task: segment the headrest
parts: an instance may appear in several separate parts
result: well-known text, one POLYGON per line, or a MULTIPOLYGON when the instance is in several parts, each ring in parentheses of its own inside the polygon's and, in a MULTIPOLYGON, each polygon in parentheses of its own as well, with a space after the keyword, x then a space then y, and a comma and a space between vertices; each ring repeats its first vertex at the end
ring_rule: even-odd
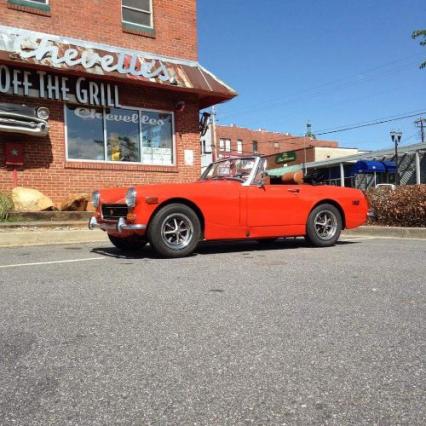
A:
POLYGON ((281 179, 282 183, 289 184, 303 184, 304 182, 304 175, 302 170, 301 170, 294 172, 284 173, 281 177, 281 179))

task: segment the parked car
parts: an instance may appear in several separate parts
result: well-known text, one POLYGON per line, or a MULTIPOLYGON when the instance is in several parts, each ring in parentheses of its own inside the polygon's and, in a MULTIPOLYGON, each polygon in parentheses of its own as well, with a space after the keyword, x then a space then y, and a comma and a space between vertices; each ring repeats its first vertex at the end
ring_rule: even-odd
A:
POLYGON ((38 136, 46 136, 48 132, 48 120, 50 112, 48 108, 44 107, 38 107, 38 108, 15 104, 7 103, 0 103, 0 131, 3 132, 15 133, 38 136))
POLYGON ((119 249, 128 250, 141 248, 148 242, 157 253, 165 257, 178 257, 190 255, 202 240, 254 239, 262 241, 283 237, 303 236, 314 246, 325 247, 335 245, 342 229, 359 227, 366 221, 368 206, 364 194, 356 189, 331 186, 316 186, 305 184, 288 183, 288 173, 285 179, 267 176, 266 158, 259 156, 248 156, 237 158, 228 158, 211 164, 197 182, 187 183, 141 185, 130 188, 103 189, 93 193, 93 203, 97 211, 88 224, 90 229, 99 228, 107 232, 110 240, 119 249))

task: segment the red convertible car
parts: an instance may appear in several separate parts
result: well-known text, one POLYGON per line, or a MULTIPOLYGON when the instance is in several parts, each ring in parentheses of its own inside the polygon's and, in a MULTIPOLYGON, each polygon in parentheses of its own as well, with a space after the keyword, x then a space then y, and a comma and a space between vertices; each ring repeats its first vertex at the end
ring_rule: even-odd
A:
POLYGON ((368 206, 364 193, 355 189, 321 185, 317 186, 300 183, 286 183, 285 178, 268 176, 266 159, 262 155, 237 158, 229 158, 211 164, 198 181, 193 183, 140 185, 129 189, 122 188, 104 189, 93 193, 93 203, 97 211, 88 224, 90 229, 99 228, 107 232, 112 243, 121 250, 133 250, 141 248, 148 242, 157 253, 165 257, 181 257, 191 254, 201 240, 252 239, 262 241, 285 237, 304 236, 312 245, 324 247, 334 245, 338 239, 342 229, 360 226, 366 221, 368 206))

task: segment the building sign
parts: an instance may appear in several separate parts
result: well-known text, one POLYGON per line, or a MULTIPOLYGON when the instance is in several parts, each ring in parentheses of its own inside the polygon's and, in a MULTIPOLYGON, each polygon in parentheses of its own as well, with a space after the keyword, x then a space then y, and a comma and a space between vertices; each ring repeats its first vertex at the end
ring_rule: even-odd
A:
POLYGON ((285 152, 278 154, 275 158, 275 162, 278 164, 290 162, 296 160, 296 152, 294 151, 287 151, 289 152, 285 152))
POLYGON ((28 62, 56 68, 81 70, 88 73, 101 75, 118 73, 133 77, 142 77, 149 80, 156 79, 163 82, 175 83, 175 78, 171 75, 165 62, 158 57, 140 52, 127 51, 119 49, 104 50, 96 48, 88 42, 77 43, 74 39, 71 45, 66 39, 16 28, 12 29, 0 26, 0 51, 10 52, 17 59, 28 62))
POLYGON ((97 81, 97 82, 89 80, 84 77, 71 77, 55 75, 41 71, 31 71, 12 68, 5 65, 0 65, 0 93, 14 95, 48 99, 104 107, 111 107, 119 105, 119 91, 117 85, 97 81))
POLYGON ((203 108, 213 101, 208 93, 213 94, 218 102, 235 97, 236 92, 203 67, 195 60, 169 57, 119 46, 114 46, 102 43, 63 36, 38 32, 4 25, 0 25, 0 64, 7 64, 17 68, 27 65, 48 71, 59 70, 63 73, 69 71, 75 75, 81 75, 93 79, 98 76, 103 76, 115 79, 140 83, 145 85, 167 87, 172 90, 178 87, 192 93, 202 93, 200 104, 203 108))

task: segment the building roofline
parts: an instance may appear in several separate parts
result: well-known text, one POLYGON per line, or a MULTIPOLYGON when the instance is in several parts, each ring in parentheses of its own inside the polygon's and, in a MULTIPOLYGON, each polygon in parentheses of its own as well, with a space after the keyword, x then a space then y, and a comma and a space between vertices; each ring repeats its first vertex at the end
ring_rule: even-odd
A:
MULTIPOLYGON (((394 148, 390 148, 381 150, 366 152, 354 155, 335 158, 333 159, 316 162, 305 163, 307 168, 313 168, 337 165, 341 163, 347 163, 357 161, 359 160, 372 159, 390 156, 394 156, 394 148)), ((426 143, 420 143, 404 146, 400 146, 397 151, 402 154, 419 151, 422 150, 426 150, 426 143)))

